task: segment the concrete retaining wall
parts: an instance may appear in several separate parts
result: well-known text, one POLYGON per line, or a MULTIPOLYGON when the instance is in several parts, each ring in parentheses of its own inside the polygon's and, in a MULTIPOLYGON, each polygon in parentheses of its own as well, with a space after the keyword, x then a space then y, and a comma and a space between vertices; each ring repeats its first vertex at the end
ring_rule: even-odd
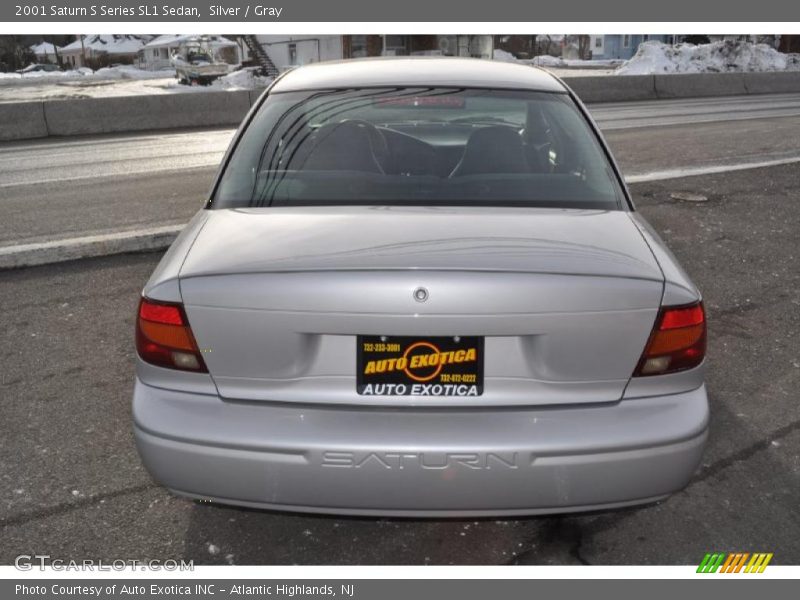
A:
POLYGON ((564 81, 581 99, 584 103, 633 101, 638 100, 652 100, 657 99, 654 76, 647 75, 621 77, 605 76, 565 77, 564 81))
POLYGON ((63 136, 117 132, 211 126, 238 125, 250 107, 249 93, 245 91, 170 94, 166 95, 138 96, 80 99, 44 102, 44 110, 49 134, 63 136))
POLYGON ((774 72, 770 73, 744 73, 744 83, 748 94, 789 93, 800 92, 800 73, 794 72, 774 72))
MULTIPOLYGON (((238 125, 253 103, 260 97, 263 89, 247 91, 182 93, 176 94, 81 99, 0 104, 0 141, 28 139, 52 136, 65 136, 132 131, 238 125)), ((676 74, 666 75, 565 77, 564 82, 572 88, 585 103, 592 103, 753 94, 786 93, 800 93, 800 72, 773 73, 676 74)))
POLYGON ((640 100, 724 96, 753 94, 788 93, 800 93, 800 72, 782 72, 778 73, 736 73, 680 74, 636 76, 613 76, 563 77, 564 82, 571 87, 585 103, 616 102, 640 100))
POLYGON ((224 92, 207 92, 59 100, 19 103, 0 103, 0 141, 30 139, 51 136, 67 136, 149 130, 172 129, 238 125, 247 112, 262 90, 256 93, 245 90, 224 92))
POLYGON ((659 99, 697 97, 713 97, 748 94, 745 86, 743 73, 721 73, 717 74, 684 74, 654 75, 656 94, 659 99))
POLYGON ((46 137, 48 132, 44 114, 43 102, 28 102, 24 103, 16 103, 0 104, 0 141, 46 137))
POLYGON ((251 106, 259 99, 262 94, 267 88, 265 87, 260 87, 249 91, 249 97, 251 106))

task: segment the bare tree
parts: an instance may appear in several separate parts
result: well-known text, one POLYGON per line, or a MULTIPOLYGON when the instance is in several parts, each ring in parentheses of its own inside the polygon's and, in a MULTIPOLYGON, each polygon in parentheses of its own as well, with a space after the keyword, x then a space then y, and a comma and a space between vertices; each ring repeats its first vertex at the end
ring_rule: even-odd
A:
POLYGON ((12 71, 22 68, 36 61, 36 57, 31 50, 28 42, 24 36, 8 35, 4 35, 0 37, 0 70, 8 70, 12 71))

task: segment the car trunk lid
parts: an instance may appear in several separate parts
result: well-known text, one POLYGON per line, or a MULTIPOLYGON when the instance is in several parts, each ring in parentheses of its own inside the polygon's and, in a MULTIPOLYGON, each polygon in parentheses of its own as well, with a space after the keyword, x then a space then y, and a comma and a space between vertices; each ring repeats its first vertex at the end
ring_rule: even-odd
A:
POLYGON ((654 257, 626 212, 614 211, 462 208, 311 207, 270 209, 232 209, 212 211, 180 272, 181 291, 189 320, 210 372, 223 398, 314 403, 450 406, 550 404, 606 402, 619 400, 648 338, 660 304, 664 279, 654 257), (452 337, 483 337, 483 394, 472 397, 361 395, 356 392, 357 336, 452 337), (413 295, 420 287, 429 293, 424 303, 413 295))

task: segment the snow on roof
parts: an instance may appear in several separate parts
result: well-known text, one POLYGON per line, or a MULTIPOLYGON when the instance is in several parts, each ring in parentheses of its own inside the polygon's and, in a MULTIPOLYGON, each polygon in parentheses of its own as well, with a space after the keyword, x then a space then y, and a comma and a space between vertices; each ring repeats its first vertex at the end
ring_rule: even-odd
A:
POLYGON ((129 35, 85 35, 82 44, 80 38, 73 42, 62 48, 62 50, 67 52, 76 50, 80 51, 84 47, 88 50, 92 50, 96 52, 103 52, 111 54, 136 54, 149 40, 151 36, 129 35))
POLYGON ((46 42, 42 42, 42 43, 31 46, 30 49, 34 54, 39 55, 54 55, 57 50, 61 51, 61 48, 51 43, 46 42))
POLYGON ((183 42, 195 39, 206 39, 210 45, 217 47, 222 47, 237 46, 236 42, 230 40, 222 36, 216 35, 199 36, 197 35, 161 35, 149 42, 143 47, 150 48, 177 46, 183 42))

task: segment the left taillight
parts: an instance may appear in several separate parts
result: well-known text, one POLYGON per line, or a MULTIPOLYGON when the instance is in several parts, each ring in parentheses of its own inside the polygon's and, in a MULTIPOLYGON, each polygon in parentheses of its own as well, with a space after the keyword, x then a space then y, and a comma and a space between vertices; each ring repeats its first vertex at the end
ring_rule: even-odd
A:
POLYGON ((161 367, 198 372, 208 372, 192 332, 182 304, 159 302, 143 297, 140 301, 137 318, 136 333, 136 345, 138 354, 144 361, 161 367))

